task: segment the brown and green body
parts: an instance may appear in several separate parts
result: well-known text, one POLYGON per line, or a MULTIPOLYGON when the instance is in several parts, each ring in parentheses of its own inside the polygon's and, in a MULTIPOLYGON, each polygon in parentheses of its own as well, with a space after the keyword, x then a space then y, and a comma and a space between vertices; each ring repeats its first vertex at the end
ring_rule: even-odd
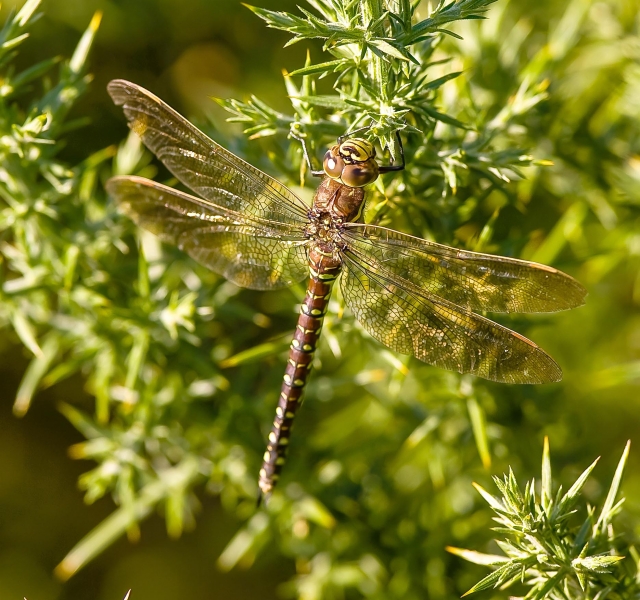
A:
POLYGON ((302 401, 302 396, 322 328, 323 319, 327 309, 333 285, 342 267, 342 259, 339 251, 337 231, 342 223, 356 220, 360 216, 364 202, 364 192, 362 188, 349 187, 330 178, 325 178, 316 193, 307 231, 309 237, 318 240, 309 250, 309 266, 310 274, 305 297, 300 309, 300 314, 290 349, 275 417, 268 441, 259 476, 259 485, 262 496, 268 498, 276 483, 285 462, 291 429, 296 412, 302 401))

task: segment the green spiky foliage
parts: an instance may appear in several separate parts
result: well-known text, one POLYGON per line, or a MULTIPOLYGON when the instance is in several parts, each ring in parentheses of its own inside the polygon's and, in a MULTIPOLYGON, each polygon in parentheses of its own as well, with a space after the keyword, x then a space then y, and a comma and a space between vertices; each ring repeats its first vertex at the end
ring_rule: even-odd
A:
MULTIPOLYGON (((498 140, 517 116, 544 98, 532 87, 520 90, 520 95, 509 111, 486 127, 478 128, 476 123, 458 119, 451 111, 440 111, 443 85, 462 74, 452 67, 453 54, 439 50, 444 37, 460 37, 443 27, 457 21, 482 19, 495 0, 465 0, 439 4, 421 20, 416 12, 416 3, 367 0, 359 2, 310 1, 320 17, 303 9, 303 17, 251 7, 270 26, 293 34, 290 43, 319 39, 323 41, 323 50, 336 58, 316 64, 309 59, 304 67, 287 74, 285 81, 294 111, 293 115, 282 115, 254 97, 248 102, 220 101, 234 115, 231 120, 246 124, 245 133, 257 138, 288 133, 307 137, 311 149, 323 148, 338 136, 360 128, 369 128, 363 133, 388 151, 387 160, 397 160, 399 151, 397 133, 401 134, 413 171, 402 177, 389 178, 377 186, 379 194, 369 199, 370 219, 382 223, 389 214, 403 212, 415 233, 427 237, 434 235, 435 222, 429 223, 429 207, 452 214, 458 202, 451 202, 467 186, 481 186, 487 193, 520 176, 520 167, 532 164, 532 157, 519 147, 498 147, 498 140), (331 79, 331 93, 319 93, 318 86, 325 79, 331 79)), ((305 164, 293 159, 289 163, 300 166, 304 176, 305 164)))
POLYGON ((615 532, 613 521, 625 499, 618 499, 619 489, 630 446, 626 446, 603 505, 599 512, 592 507, 579 508, 580 495, 598 461, 593 462, 565 493, 560 486, 554 495, 548 440, 545 439, 540 490, 538 495, 535 480, 528 482, 522 491, 512 470, 502 479, 495 477, 494 481, 501 494, 501 498, 494 496, 476 484, 476 488, 495 513, 498 526, 493 529, 506 538, 496 542, 507 556, 491 555, 453 547, 447 548, 450 552, 476 564, 491 566, 495 570, 471 588, 465 595, 493 588, 505 589, 519 585, 528 589, 525 599, 541 599, 558 600, 586 598, 632 599, 640 597, 640 556, 635 548, 615 532), (576 517, 578 512, 586 512, 581 523, 576 517))
MULTIPOLYGON (((140 521, 158 511, 174 537, 195 523, 199 497, 210 492, 244 523, 218 559, 221 569, 247 567, 271 554, 288 558, 298 572, 282 590, 285 595, 309 600, 363 596, 376 599, 453 598, 470 588, 474 575, 443 549, 448 545, 476 547, 488 538, 488 520, 470 486, 509 464, 526 470, 528 444, 548 429, 566 451, 590 445, 590 436, 574 436, 576 418, 603 396, 627 401, 640 371, 631 357, 635 312, 640 298, 637 232, 640 214, 638 28, 632 1, 590 2, 575 0, 556 9, 552 25, 536 16, 536 2, 465 0, 427 5, 401 0, 308 0, 308 9, 293 15, 254 8, 255 14, 313 49, 306 65, 291 65, 284 83, 293 108, 286 114, 258 99, 221 101, 257 142, 219 141, 291 185, 304 181, 305 166, 296 136, 305 136, 316 155, 343 133, 363 126, 389 157, 398 157, 396 130, 401 134, 409 167, 402 175, 380 179, 371 192, 365 219, 439 242, 546 262, 574 274, 591 289, 590 305, 574 314, 504 320, 548 347, 567 369, 566 382, 552 387, 501 386, 438 370, 387 351, 368 337, 334 297, 306 399, 293 436, 287 470, 267 509, 255 512, 256 478, 303 287, 267 294, 241 291, 133 227, 105 197, 101 183, 114 172, 153 176, 156 171, 134 137, 73 166, 57 157, 74 123, 65 119, 88 82, 85 61, 97 23, 92 24, 73 57, 52 77, 52 59, 16 74, 11 62, 40 2, 29 1, 1 32, 0 145, 4 158, 0 186, 1 326, 32 355, 14 404, 17 415, 27 412, 37 391, 80 373, 94 402, 90 409, 71 398, 60 409, 87 440, 72 448, 72 455, 95 463, 79 481, 89 503, 110 494, 117 509, 72 549, 58 570, 68 578, 125 533, 136 539, 140 521)), ((591 597, 606 598, 607 579, 586 574, 591 597)), ((511 510, 525 515, 533 495, 516 495, 511 510)), ((616 552, 617 545, 602 537, 595 553, 616 552)), ((599 440, 607 435, 594 416, 599 440)))

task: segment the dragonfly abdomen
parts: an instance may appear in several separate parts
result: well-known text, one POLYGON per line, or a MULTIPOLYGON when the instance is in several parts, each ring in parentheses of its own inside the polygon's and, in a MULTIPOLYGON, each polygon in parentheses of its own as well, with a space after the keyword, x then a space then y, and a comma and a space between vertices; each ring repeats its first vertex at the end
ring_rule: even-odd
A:
POLYGON ((276 484, 285 461, 291 429, 295 415, 302 401, 302 396, 312 364, 313 357, 322 328, 323 319, 327 309, 333 285, 341 269, 341 260, 334 252, 325 252, 321 247, 313 247, 310 252, 309 260, 310 276, 305 297, 300 309, 300 313, 290 349, 275 417, 268 441, 259 478, 259 485, 262 497, 268 498, 276 484))

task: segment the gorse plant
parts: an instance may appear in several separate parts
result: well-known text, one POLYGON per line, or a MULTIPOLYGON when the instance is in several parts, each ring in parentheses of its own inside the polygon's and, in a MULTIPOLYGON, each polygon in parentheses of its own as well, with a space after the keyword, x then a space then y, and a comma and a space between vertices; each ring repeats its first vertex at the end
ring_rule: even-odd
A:
POLYGON ((101 153, 90 158, 75 170, 55 159, 60 147, 55 141, 75 124, 64 122, 75 101, 86 89, 91 78, 86 73, 86 59, 100 20, 97 14, 78 46, 72 58, 62 64, 57 82, 46 89, 41 96, 26 106, 20 104, 21 96, 50 72, 60 59, 48 59, 17 73, 13 64, 17 49, 28 37, 27 28, 35 19, 39 0, 29 0, 17 14, 10 16, 0 34, 0 67, 2 74, 0 97, 2 103, 1 132, 2 173, 0 227, 2 234, 2 256, 3 284, 0 293, 0 324, 10 324, 22 343, 35 357, 24 378, 15 403, 15 413, 25 414, 34 393, 44 376, 51 385, 75 369, 75 365, 51 370, 59 356, 74 345, 73 322, 60 322, 44 331, 38 327, 54 321, 59 304, 74 305, 78 299, 72 289, 81 246, 87 233, 82 218, 100 163, 112 156, 112 152, 101 153))
POLYGON ((503 557, 450 547, 449 551, 473 563, 490 566, 496 570, 469 590, 465 595, 491 588, 507 588, 519 583, 530 589, 525 599, 575 600, 586 598, 618 600, 640 598, 640 555, 628 541, 614 532, 613 520, 625 499, 617 499, 629 448, 627 444, 599 515, 593 507, 587 507, 585 521, 576 523, 580 494, 598 461, 594 461, 579 477, 566 493, 561 487, 553 494, 551 467, 548 440, 545 438, 540 493, 536 493, 536 482, 532 480, 521 490, 512 471, 502 479, 493 478, 503 498, 495 497, 476 484, 476 488, 497 515, 494 520, 499 524, 494 530, 507 538, 497 543, 507 556, 503 557))
MULTIPOLYGON (((197 477, 193 458, 178 459, 171 471, 173 493, 146 488, 141 505, 138 493, 143 489, 150 462, 139 453, 150 440, 146 429, 153 430, 152 437, 176 447, 172 431, 153 422, 152 410, 137 396, 136 381, 151 364, 145 359, 151 337, 155 339, 165 356, 176 343, 177 328, 192 329, 193 295, 164 293, 158 302, 148 297, 151 291, 142 255, 140 273, 118 260, 127 246, 119 240, 125 229, 113 221, 113 210, 96 191, 103 164, 114 157, 115 148, 104 149, 73 168, 56 159, 62 140, 78 124, 65 119, 91 79, 86 70, 87 57, 99 25, 101 15, 95 15, 71 59, 61 63, 56 83, 49 82, 49 73, 60 59, 47 59, 19 73, 11 66, 18 46, 28 39, 27 29, 36 19, 40 0, 29 0, 18 13, 9 17, 1 34, 2 106, 0 121, 2 162, 1 206, 0 215, 2 283, 0 294, 0 325, 9 325, 33 357, 17 392, 13 411, 18 415, 25 414, 38 387, 48 387, 82 370, 87 376, 87 388, 96 396, 94 419, 65 404, 61 409, 89 441, 72 449, 76 457, 96 459, 101 465, 80 480, 90 502, 111 491, 130 512, 117 529, 135 535, 135 523, 159 501, 174 497, 182 482, 197 477), (30 92, 36 83, 42 88, 42 95, 29 102, 30 92), (134 414, 144 405, 144 417, 134 414)), ((129 146, 118 153, 118 164, 139 160, 139 152, 129 146)), ((180 507, 178 523, 182 523, 185 511, 180 507)), ((219 381, 212 375, 209 390, 219 381)), ((62 576, 73 568, 61 567, 62 576)))
POLYGON ((230 120, 246 124, 245 133, 257 137, 286 133, 308 136, 311 148, 324 147, 338 136, 363 127, 370 127, 364 135, 377 140, 382 148, 388 148, 393 159, 398 155, 398 131, 405 137, 406 153, 413 169, 407 176, 390 179, 383 200, 377 198, 369 201, 371 212, 380 218, 379 212, 405 203, 407 198, 418 198, 440 204, 466 184, 482 186, 488 192, 519 176, 519 167, 532 164, 532 158, 519 148, 497 150, 493 144, 523 110, 528 110, 545 96, 534 89, 522 88, 509 111, 482 127, 475 123, 464 122, 438 109, 443 85, 462 74, 447 68, 453 57, 437 52, 444 36, 460 37, 443 27, 457 21, 481 19, 494 0, 464 0, 449 3, 441 2, 421 20, 417 19, 418 3, 369 0, 358 2, 314 1, 309 2, 320 16, 303 10, 304 17, 252 7, 252 11, 272 27, 286 31, 293 36, 290 43, 319 39, 323 41, 323 50, 335 56, 335 60, 314 64, 309 58, 305 67, 286 74, 285 81, 295 114, 287 116, 275 111, 255 97, 246 103, 233 100, 219 102, 234 115, 230 120), (332 77, 333 94, 317 94, 316 80, 332 77))
MULTIPOLYGON (((308 75, 301 89, 291 88, 297 120, 316 134, 335 135, 344 133, 345 126, 351 129, 371 124, 371 134, 377 137, 382 145, 394 148, 396 132, 404 130, 423 135, 431 133, 438 121, 466 129, 465 125, 452 117, 438 112, 433 105, 438 88, 461 73, 450 73, 443 77, 431 77, 430 63, 443 25, 460 19, 478 19, 495 0, 465 1, 438 5, 428 18, 416 23, 414 17, 416 5, 409 2, 387 3, 379 0, 349 3, 331 2, 309 2, 321 17, 302 9, 303 17, 251 7, 271 27, 283 30, 294 36, 290 44, 317 38, 324 41, 323 49, 336 56, 335 60, 312 65, 310 60, 305 67, 290 73, 288 77, 308 75), (334 75, 334 95, 320 95, 314 93, 313 78, 334 75), (330 119, 321 120, 316 110, 330 111, 330 119), (417 121, 413 128, 406 122, 407 114, 417 121)), ((253 127, 246 132, 263 135, 274 132, 262 115, 247 110, 250 106, 235 102, 231 104, 245 120, 253 121, 253 127)), ((275 119, 271 122, 280 127, 288 124, 275 119)))
MULTIPOLYGON (((88 503, 110 494, 118 509, 68 553, 58 572, 68 578, 124 533, 135 540, 139 522, 158 509, 173 537, 195 522, 199 492, 217 493, 224 508, 246 522, 218 559, 222 569, 248 565, 268 551, 295 561, 297 575, 283 589, 290 596, 311 600, 357 594, 376 599, 452 598, 470 587, 469 574, 443 548, 451 544, 473 547, 486 537, 487 516, 477 511, 470 478, 482 480, 493 465, 524 469, 524 442, 548 427, 574 432, 571 400, 587 398, 592 389, 576 383, 580 367, 564 343, 593 348, 583 368, 602 390, 637 381, 637 365, 601 343, 603 334, 572 315, 549 332, 542 320, 517 325, 554 341, 570 375, 562 388, 501 387, 411 362, 372 343, 335 296, 326 319, 315 373, 291 448, 287 473, 266 511, 255 512, 256 478, 302 288, 258 296, 238 289, 134 228, 105 197, 102 184, 112 174, 156 175, 134 136, 73 166, 58 158, 63 144, 73 139, 72 107, 89 83, 85 62, 99 21, 94 19, 70 61, 50 59, 17 73, 12 62, 40 3, 29 0, 0 32, 0 262, 0 327, 32 357, 16 396, 15 413, 27 412, 37 391, 80 373, 95 404, 92 411, 68 401, 60 409, 87 440, 72 447, 72 456, 96 462, 80 481, 88 503)), ((393 157, 398 153, 396 131, 403 140, 408 167, 402 174, 377 180, 365 219, 439 242, 573 267, 582 264, 579 278, 596 290, 617 286, 636 291, 624 309, 605 301, 607 331, 628 326, 639 298, 637 241, 639 172, 631 157, 640 153, 637 111, 637 23, 625 0, 610 3, 619 27, 599 28, 606 5, 574 0, 550 31, 529 19, 526 3, 463 0, 430 6, 402 0, 309 0, 310 10, 292 14, 252 8, 268 25, 288 32, 293 42, 309 42, 313 58, 321 45, 328 54, 288 72, 284 82, 293 109, 286 115, 259 99, 220 101, 257 141, 240 143, 243 156, 293 185, 304 179, 305 164, 297 137, 305 136, 315 156, 344 132, 367 126, 365 134, 393 157), (591 60, 605 47, 607 63, 591 60), (606 89, 613 72, 617 88, 606 89)), ((510 476, 501 486, 509 501, 491 500, 508 530, 542 524, 540 531, 514 534, 497 568, 517 564, 533 591, 527 598, 622 597, 636 585, 610 557, 628 554, 608 526, 615 507, 605 503, 607 527, 589 512, 589 528, 574 533, 562 495, 551 501, 549 473, 537 500, 530 485, 521 493, 510 476)), ((516 576, 489 575, 489 587, 516 576)), ((577 492, 571 498, 576 509, 585 502, 577 492)))

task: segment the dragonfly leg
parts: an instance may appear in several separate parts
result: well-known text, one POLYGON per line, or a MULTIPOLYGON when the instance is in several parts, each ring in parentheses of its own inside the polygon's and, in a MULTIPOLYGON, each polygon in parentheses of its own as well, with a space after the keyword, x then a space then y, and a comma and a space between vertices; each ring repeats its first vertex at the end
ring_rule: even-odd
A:
POLYGON ((368 131, 372 128, 374 122, 373 119, 369 125, 368 125, 352 131, 350 131, 339 137, 338 136, 337 142, 340 146, 345 140, 351 139, 358 134, 368 131))
POLYGON ((291 137, 292 137, 301 143, 304 157, 308 167, 310 173, 315 177, 324 177, 325 173, 323 169, 318 170, 313 168, 313 163, 312 165, 310 154, 308 150, 305 137, 298 133, 293 131, 290 132, 291 137))

